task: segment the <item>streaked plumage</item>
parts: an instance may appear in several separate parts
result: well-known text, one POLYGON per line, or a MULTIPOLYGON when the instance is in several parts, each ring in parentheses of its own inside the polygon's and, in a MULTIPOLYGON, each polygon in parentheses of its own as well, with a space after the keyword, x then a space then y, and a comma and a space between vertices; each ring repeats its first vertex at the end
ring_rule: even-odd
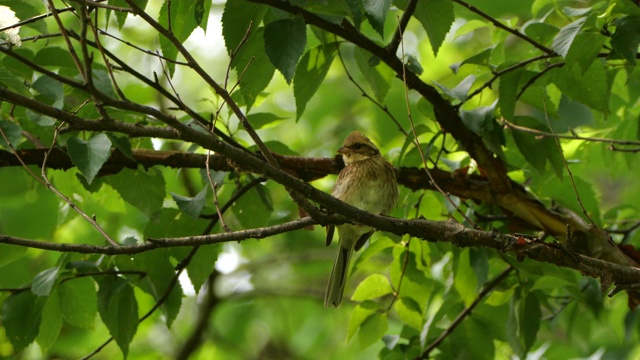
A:
MULTIPOLYGON (((345 140, 342 147, 338 151, 342 156, 346 167, 340 172, 332 193, 333 196, 359 208, 375 214, 389 214, 395 206, 398 194, 395 171, 392 166, 380 155, 380 151, 368 138, 358 131, 353 131, 345 140)), ((339 242, 339 247, 325 296, 324 306, 333 305, 337 308, 341 303, 349 267, 351 256, 354 250, 359 250, 373 233, 373 229, 367 226, 346 224, 338 226, 339 242)), ((334 231, 331 225, 327 230, 327 246, 331 243, 334 231)))

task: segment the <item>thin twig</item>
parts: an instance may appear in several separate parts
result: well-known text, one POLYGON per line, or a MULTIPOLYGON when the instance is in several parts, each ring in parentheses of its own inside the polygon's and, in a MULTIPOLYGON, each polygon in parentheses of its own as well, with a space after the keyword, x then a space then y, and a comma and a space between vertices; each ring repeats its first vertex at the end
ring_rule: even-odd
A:
POLYGON ((49 8, 56 22, 69 51, 71 57, 79 72, 85 81, 87 81, 87 75, 78 56, 72 43, 71 43, 68 30, 64 26, 60 18, 55 10, 52 0, 46 0, 49 8))
POLYGON ((454 330, 466 317, 470 315, 473 309, 497 286, 515 269, 511 264, 506 269, 501 272, 496 278, 486 285, 473 302, 468 307, 458 314, 458 316, 452 321, 451 325, 440 334, 437 339, 432 342, 417 359, 428 359, 430 352, 437 348, 446 337, 451 334, 454 330))
POLYGON ((0 134, 6 142, 13 153, 26 171, 37 181, 49 189, 62 199, 73 209, 81 215, 86 220, 97 229, 100 234, 113 246, 119 246, 119 244, 113 240, 97 222, 83 211, 69 198, 58 190, 56 187, 51 184, 46 175, 46 163, 49 155, 55 144, 60 127, 64 125, 62 122, 60 125, 56 127, 53 140, 50 148, 45 154, 41 169, 41 177, 38 177, 27 165, 22 159, 1 128, 0 129, 0 134))
POLYGON ((510 122, 504 118, 499 119, 503 125, 517 131, 528 133, 535 135, 539 137, 544 137, 562 139, 577 140, 593 142, 597 142, 621 145, 627 145, 640 146, 640 141, 625 140, 617 139, 612 139, 597 137, 589 137, 581 136, 575 133, 571 135, 564 135, 541 131, 536 129, 530 128, 515 124, 510 122))
POLYGON ((489 21, 495 26, 502 29, 523 40, 529 43, 538 49, 549 55, 555 55, 554 51, 537 42, 531 38, 526 35, 503 24, 494 18, 480 10, 476 7, 464 1, 460 0, 451 0, 465 7, 471 11, 479 15, 489 21))
POLYGON ((219 203, 217 193, 217 182, 214 182, 212 178, 209 166, 209 162, 210 156, 211 151, 207 151, 207 156, 205 164, 207 177, 213 194, 213 200, 216 210, 218 214, 218 218, 222 226, 223 230, 227 233, 231 231, 224 220, 222 212, 219 203))
POLYGON ((553 57, 554 55, 545 54, 517 63, 494 73, 491 79, 486 82, 481 86, 476 89, 472 92, 464 99, 463 103, 468 101, 474 97, 479 94, 486 88, 491 86, 493 82, 505 74, 518 69, 526 66, 534 62, 541 60, 547 59, 553 57))
MULTIPOLYGON (((473 222, 453 201, 448 193, 445 193, 443 189, 437 184, 428 167, 426 159, 418 138, 413 119, 410 106, 406 74, 406 68, 403 61, 402 73, 403 77, 404 91, 405 101, 407 113, 415 143, 421 157, 424 169, 433 185, 467 222, 476 229, 479 229, 478 225, 473 222)), ((403 40, 401 37, 400 46, 402 56, 403 60, 405 55, 403 40)))
MULTIPOLYGON (((554 136, 554 139, 558 149, 559 153, 562 158, 564 164, 570 178, 573 187, 574 193, 581 209, 584 215, 589 221, 592 226, 597 227, 593 220, 588 213, 580 197, 579 193, 577 189, 573 175, 564 156, 562 148, 558 138, 554 136)), ((544 114, 545 112, 545 119, 550 130, 553 135, 554 133, 552 126, 549 119, 546 107, 546 101, 543 100, 544 114)))
MULTIPOLYGON (((340 48, 340 44, 338 44, 337 49, 338 56, 349 81, 353 83, 359 90, 361 93, 361 95, 370 101, 380 109, 395 123, 398 128, 406 137, 408 134, 402 127, 400 123, 390 111, 387 106, 382 104, 369 95, 364 89, 353 77, 349 71, 343 58, 340 48)), ((337 44, 337 37, 338 36, 333 35, 337 44)))

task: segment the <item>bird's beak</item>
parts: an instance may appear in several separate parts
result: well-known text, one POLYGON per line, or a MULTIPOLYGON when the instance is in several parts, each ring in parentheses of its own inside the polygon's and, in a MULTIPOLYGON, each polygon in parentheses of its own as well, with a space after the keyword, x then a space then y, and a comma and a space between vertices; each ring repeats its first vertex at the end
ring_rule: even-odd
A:
POLYGON ((338 149, 337 152, 341 154, 344 154, 348 152, 348 149, 346 147, 342 147, 338 149))

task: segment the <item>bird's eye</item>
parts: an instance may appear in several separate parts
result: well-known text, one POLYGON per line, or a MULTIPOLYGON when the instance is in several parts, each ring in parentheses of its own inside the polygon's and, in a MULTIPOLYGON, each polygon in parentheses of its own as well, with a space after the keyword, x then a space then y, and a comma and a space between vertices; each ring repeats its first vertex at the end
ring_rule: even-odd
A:
POLYGON ((358 150, 363 148, 364 146, 364 145, 360 143, 357 143, 353 145, 354 149, 358 150))

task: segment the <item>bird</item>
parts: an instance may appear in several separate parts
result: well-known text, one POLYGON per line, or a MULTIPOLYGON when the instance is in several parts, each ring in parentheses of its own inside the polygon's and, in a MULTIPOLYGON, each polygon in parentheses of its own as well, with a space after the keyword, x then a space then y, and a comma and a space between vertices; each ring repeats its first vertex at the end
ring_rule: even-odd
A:
MULTIPOLYGON (((358 208, 374 214, 387 215, 394 209, 398 196, 398 190, 395 171, 392 165, 383 158, 378 148, 372 143, 370 139, 359 131, 353 131, 345 139, 342 146, 336 151, 342 156, 345 166, 340 172, 332 191, 332 196, 358 208)), ((337 226, 339 238, 339 246, 325 295, 324 306, 328 307, 332 305, 337 308, 341 304, 350 262, 353 252, 359 250, 371 236, 374 230, 368 226, 360 224, 345 224, 337 226)), ((327 227, 326 245, 329 246, 333 238, 335 227, 331 225, 327 227)))

